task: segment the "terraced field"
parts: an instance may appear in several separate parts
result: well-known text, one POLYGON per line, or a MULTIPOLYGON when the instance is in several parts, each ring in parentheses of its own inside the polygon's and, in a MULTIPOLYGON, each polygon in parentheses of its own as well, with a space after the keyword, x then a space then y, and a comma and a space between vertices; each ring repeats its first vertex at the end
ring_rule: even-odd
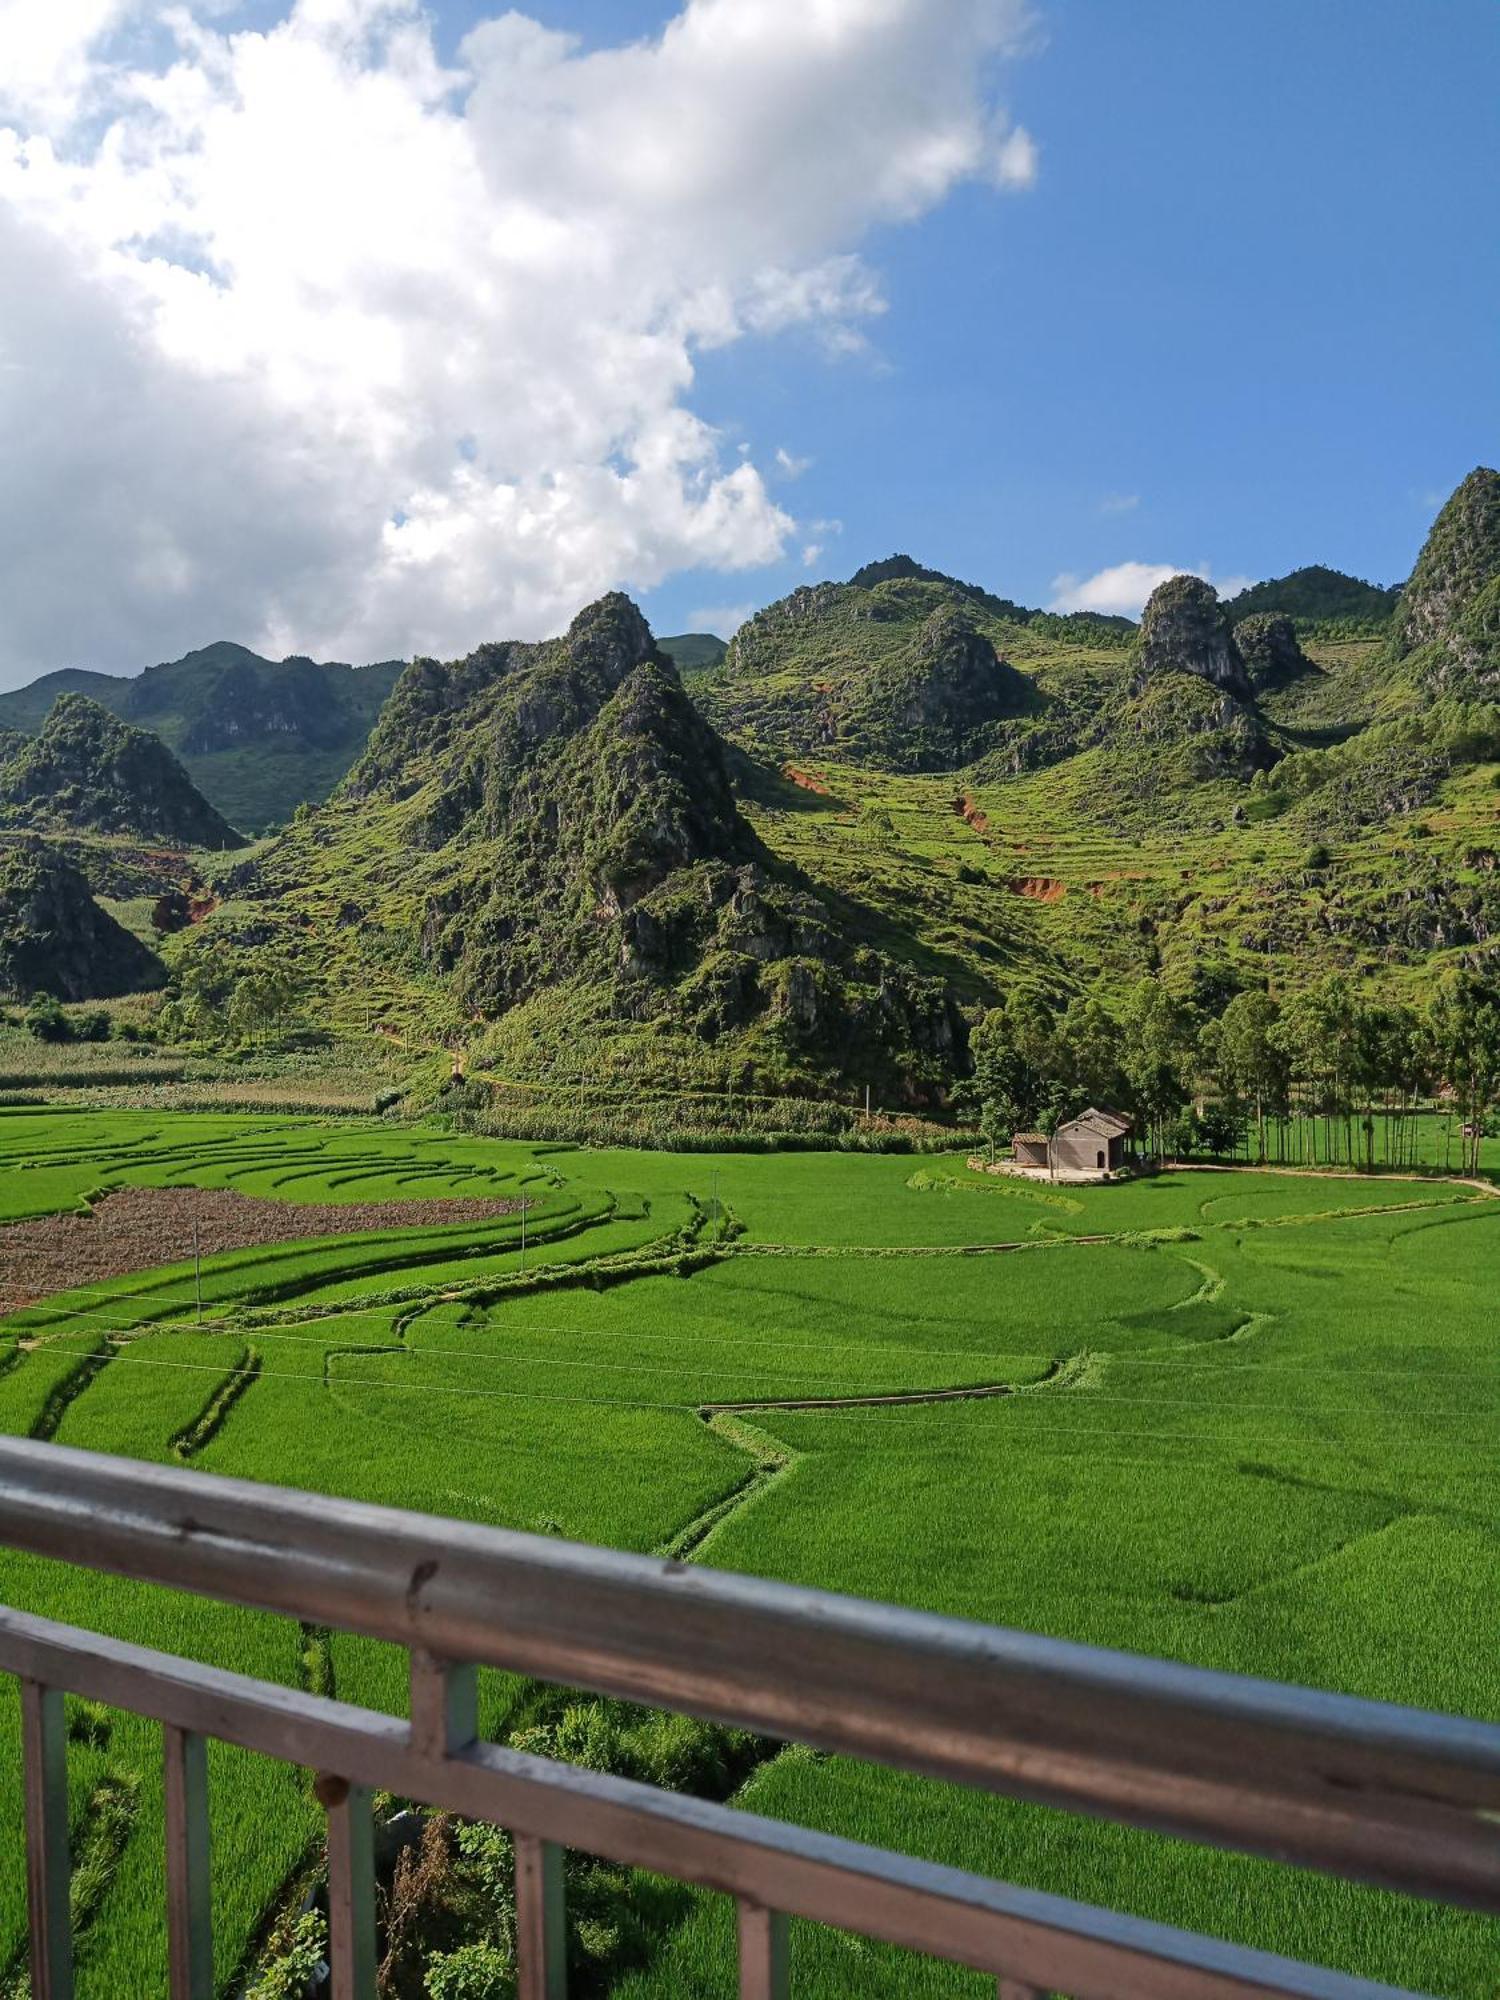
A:
MULTIPOLYGON (((1500 1200, 1448 1182, 1181 1172, 1122 1186, 1067 1191, 970 1175, 959 1159, 672 1155, 541 1148, 352 1122, 19 1110, 0 1113, 0 1217, 33 1217, 129 1187, 215 1189, 346 1210, 358 1228, 204 1255, 200 1280, 167 1229, 155 1267, 50 1295, 0 1321, 0 1429, 797 1579, 1194 1661, 1500 1717, 1500 1366, 1490 1305, 1500 1264, 1500 1200), (514 1201, 490 1219, 372 1228, 380 1202, 514 1201)), ((746 1803, 1455 1996, 1493 1995, 1500 1925, 790 1751, 759 1764, 746 1803)), ((80 1918, 84 1995, 162 1991, 159 1746, 130 1718, 78 1714, 72 1762, 78 1848, 93 1861, 80 1918)), ((386 1648, 5 1557, 0 1598, 399 1711, 403 1667, 386 1648)), ((222 1750, 212 1760, 220 1975, 229 1983, 281 1889, 309 1857, 320 1821, 301 1779, 222 1750)), ((613 1983, 630 2000, 732 1993, 731 1912, 711 1897, 677 1907, 646 1962, 613 1983)), ((982 1982, 808 1928, 794 1939, 798 1991, 833 1996, 979 1993, 982 1982)), ((0 1852, 17 1853, 14 1696, 0 1692, 0 1852)), ((22 1945, 19 1870, 0 1871, 0 1988, 22 1945)), ((495 1675, 484 1686, 485 1728, 501 1734, 526 1712, 526 1691, 495 1675)))

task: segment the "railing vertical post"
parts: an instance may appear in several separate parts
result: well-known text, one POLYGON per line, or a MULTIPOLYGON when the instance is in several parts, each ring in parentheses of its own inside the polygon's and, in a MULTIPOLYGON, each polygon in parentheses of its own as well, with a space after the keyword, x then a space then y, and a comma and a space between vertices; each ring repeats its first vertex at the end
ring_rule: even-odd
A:
POLYGON ((439 1760, 474 1743, 478 1736, 477 1669, 471 1664, 453 1664, 416 1647, 410 1653, 410 1714, 413 1743, 425 1755, 439 1760))
POLYGON ((168 1724, 164 1728, 164 1761, 170 2000, 214 2000, 209 1825, 206 1750, 204 1738, 168 1724))
POLYGON ((369 1791, 326 1773, 317 1779, 314 1789, 327 1814, 330 1991, 332 2000, 374 2000, 376 1989, 376 1938, 374 1896, 373 1829, 369 1791))
POLYGON ((73 1976, 70 1901, 71 1882, 64 1700, 62 1692, 23 1678, 21 1688, 31 1983, 32 2000, 72 2000, 73 1976))
POLYGON ((562 1850, 554 1844, 525 1834, 514 1836, 516 1883, 518 1966, 518 2000, 566 2000, 566 1925, 562 1850))
POLYGON ((789 2000, 789 1929, 786 1914, 769 1910, 742 1899, 738 1906, 740 1981, 740 2000, 789 2000))

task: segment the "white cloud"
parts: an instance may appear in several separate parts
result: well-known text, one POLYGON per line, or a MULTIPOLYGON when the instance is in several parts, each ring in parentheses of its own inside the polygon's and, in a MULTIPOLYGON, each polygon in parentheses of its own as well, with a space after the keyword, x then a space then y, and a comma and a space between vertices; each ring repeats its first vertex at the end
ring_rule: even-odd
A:
POLYGON ((1034 185, 1038 173, 1039 157, 1037 145, 1029 133, 1022 127, 1016 126, 999 141, 994 162, 994 177, 997 185, 1011 189, 1025 189, 1034 185))
POLYGON ((0 0, 0 429, 7 455, 0 509, 0 679, 16 680, 59 663, 130 666, 218 635, 357 658, 556 630, 586 597, 617 583, 648 590, 674 570, 750 568, 783 555, 796 523, 770 496, 752 454, 741 460, 691 408, 697 351, 804 326, 833 347, 855 347, 883 300, 857 245, 874 225, 917 218, 965 179, 1020 184, 1034 171, 1034 150, 989 101, 993 59, 1022 46, 1026 0, 687 0, 659 38, 594 52, 514 12, 479 23, 444 70, 418 0, 290 0, 285 18, 257 33, 215 26, 216 0, 149 10, 150 36, 123 41, 135 0, 0 0))
POLYGON ((1105 496, 1100 502, 1099 511, 1107 515, 1116 515, 1134 511, 1140 505, 1140 495, 1135 493, 1113 493, 1105 496))
POLYGON ((1162 564, 1128 561, 1099 570, 1086 578, 1067 571, 1053 578, 1049 609, 1060 612, 1087 611, 1137 618, 1154 588, 1176 575, 1193 574, 1213 583, 1221 598, 1227 599, 1247 587, 1253 579, 1239 575, 1214 576, 1207 565, 1162 564))
POLYGON ((689 625, 692 630, 710 632, 727 640, 760 608, 755 603, 747 602, 738 604, 700 607, 689 614, 689 625))
POLYGON ((796 479, 809 469, 813 461, 810 457, 795 455, 784 447, 778 447, 775 456, 775 463, 781 474, 788 479, 796 479))

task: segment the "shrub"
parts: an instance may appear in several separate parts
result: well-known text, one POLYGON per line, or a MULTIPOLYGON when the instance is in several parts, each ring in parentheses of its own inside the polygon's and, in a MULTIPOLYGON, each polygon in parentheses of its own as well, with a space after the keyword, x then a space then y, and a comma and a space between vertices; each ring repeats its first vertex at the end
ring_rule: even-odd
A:
POLYGON ((51 1043, 60 1043, 72 1039, 72 1026, 55 996, 39 993, 31 1002, 25 1017, 26 1030, 36 1039, 51 1043))
POLYGON ((311 1911, 281 1918, 272 1932, 256 1975, 246 1990, 245 2000, 301 2000, 324 1965, 327 1942, 326 1922, 319 1912, 311 1911))
POLYGON ((425 1990, 428 2000, 511 2000, 516 1988, 511 1954, 492 1943, 478 1942, 463 1945, 455 1950, 434 1952, 428 1958, 425 1976, 425 1990))

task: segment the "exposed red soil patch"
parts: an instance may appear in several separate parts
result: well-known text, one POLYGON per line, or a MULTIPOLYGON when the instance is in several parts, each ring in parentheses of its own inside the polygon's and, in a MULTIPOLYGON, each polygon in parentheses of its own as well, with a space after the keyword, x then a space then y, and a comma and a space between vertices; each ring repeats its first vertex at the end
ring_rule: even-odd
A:
POLYGON ((1012 893, 1027 899, 1050 903, 1054 903, 1063 899, 1067 892, 1065 883, 1054 878, 1035 876, 1023 878, 1012 878, 1008 885, 1012 893))
POLYGON ((988 832, 990 824, 988 817, 977 805, 972 794, 962 794, 954 800, 954 810, 973 830, 982 835, 988 832))
POLYGON ((793 784, 812 793, 824 796, 829 795, 830 789, 826 782, 813 773, 789 763, 783 766, 783 775, 793 784))
POLYGON ((67 1213, 32 1219, 0 1227, 0 1315, 68 1290, 192 1257, 195 1223, 201 1255, 311 1238, 456 1222, 493 1220, 518 1211, 518 1198, 464 1198, 357 1203, 290 1203, 223 1190, 127 1188, 108 1195, 88 1214, 67 1213))

